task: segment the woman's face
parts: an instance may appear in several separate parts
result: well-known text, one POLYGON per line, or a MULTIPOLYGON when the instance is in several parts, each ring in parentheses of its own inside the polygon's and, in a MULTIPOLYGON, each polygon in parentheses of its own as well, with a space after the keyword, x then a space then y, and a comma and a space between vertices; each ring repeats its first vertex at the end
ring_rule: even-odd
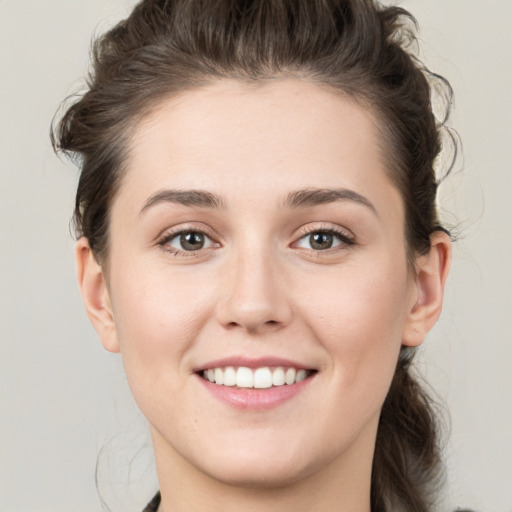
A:
POLYGON ((121 351, 129 384, 136 400, 150 424, 158 460, 226 482, 248 485, 281 485, 333 468, 351 467, 354 472, 362 460, 371 460, 380 410, 389 386, 412 310, 418 298, 415 278, 407 269, 402 197, 386 175, 374 120, 365 109, 309 83, 289 79, 257 87, 230 81, 218 82, 165 101, 137 126, 131 139, 127 170, 111 211, 108 293, 116 331, 105 346, 121 351))

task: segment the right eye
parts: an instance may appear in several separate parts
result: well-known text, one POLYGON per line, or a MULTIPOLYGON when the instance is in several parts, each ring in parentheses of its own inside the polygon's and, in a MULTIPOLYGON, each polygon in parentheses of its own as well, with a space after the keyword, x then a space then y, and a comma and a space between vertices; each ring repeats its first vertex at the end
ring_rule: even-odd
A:
POLYGON ((159 241, 159 245, 168 250, 172 250, 174 254, 193 253, 214 246, 215 242, 207 235, 204 232, 192 230, 182 230, 177 232, 166 234, 163 239, 159 241))
POLYGON ((309 248, 317 251, 321 251, 336 247, 342 244, 342 241, 340 241, 340 236, 335 233, 331 231, 316 231, 302 238, 297 244, 298 247, 309 248))

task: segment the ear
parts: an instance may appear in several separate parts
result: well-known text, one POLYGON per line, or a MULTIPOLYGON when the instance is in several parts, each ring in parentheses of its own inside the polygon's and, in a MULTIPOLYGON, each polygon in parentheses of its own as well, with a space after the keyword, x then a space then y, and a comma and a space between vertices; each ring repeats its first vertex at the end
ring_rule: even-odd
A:
POLYGON ((105 349, 111 352, 119 352, 120 348, 114 321, 114 317, 105 277, 102 269, 96 260, 91 249, 87 238, 81 237, 77 242, 75 250, 78 283, 86 311, 91 322, 98 334, 102 344, 105 349))
POLYGON ((402 345, 414 347, 421 344, 429 330, 434 326, 440 315, 442 307, 444 288, 448 274, 451 258, 451 241, 449 235, 442 231, 436 231, 431 236, 431 247, 428 253, 417 257, 415 266, 416 270, 415 282, 416 289, 411 301, 411 306, 404 329, 402 341, 402 345))

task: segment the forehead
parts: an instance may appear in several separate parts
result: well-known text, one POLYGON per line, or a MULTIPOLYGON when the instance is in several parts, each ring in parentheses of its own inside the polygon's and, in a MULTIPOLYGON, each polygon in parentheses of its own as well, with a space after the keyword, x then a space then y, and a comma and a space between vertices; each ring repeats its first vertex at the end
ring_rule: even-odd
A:
POLYGON ((231 80, 219 81, 162 101, 136 126, 129 143, 128 167, 123 186, 141 196, 163 188, 202 188, 222 196, 249 191, 255 196, 259 190, 265 196, 284 194, 290 190, 308 187, 347 188, 378 198, 388 191, 396 198, 397 192, 388 178, 381 154, 377 124, 372 113, 352 101, 309 82, 296 79, 281 79, 257 85, 231 80))

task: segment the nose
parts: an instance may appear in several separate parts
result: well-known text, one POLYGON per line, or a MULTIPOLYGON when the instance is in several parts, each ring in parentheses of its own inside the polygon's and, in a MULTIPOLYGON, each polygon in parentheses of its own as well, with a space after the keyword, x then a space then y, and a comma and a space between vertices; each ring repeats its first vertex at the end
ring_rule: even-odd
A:
POLYGON ((223 277, 221 297, 217 305, 217 319, 226 329, 240 329, 252 334, 262 334, 279 330, 288 324, 292 317, 292 309, 285 276, 275 256, 270 252, 260 248, 253 251, 247 250, 239 254, 234 255, 226 265, 227 269, 223 277))

